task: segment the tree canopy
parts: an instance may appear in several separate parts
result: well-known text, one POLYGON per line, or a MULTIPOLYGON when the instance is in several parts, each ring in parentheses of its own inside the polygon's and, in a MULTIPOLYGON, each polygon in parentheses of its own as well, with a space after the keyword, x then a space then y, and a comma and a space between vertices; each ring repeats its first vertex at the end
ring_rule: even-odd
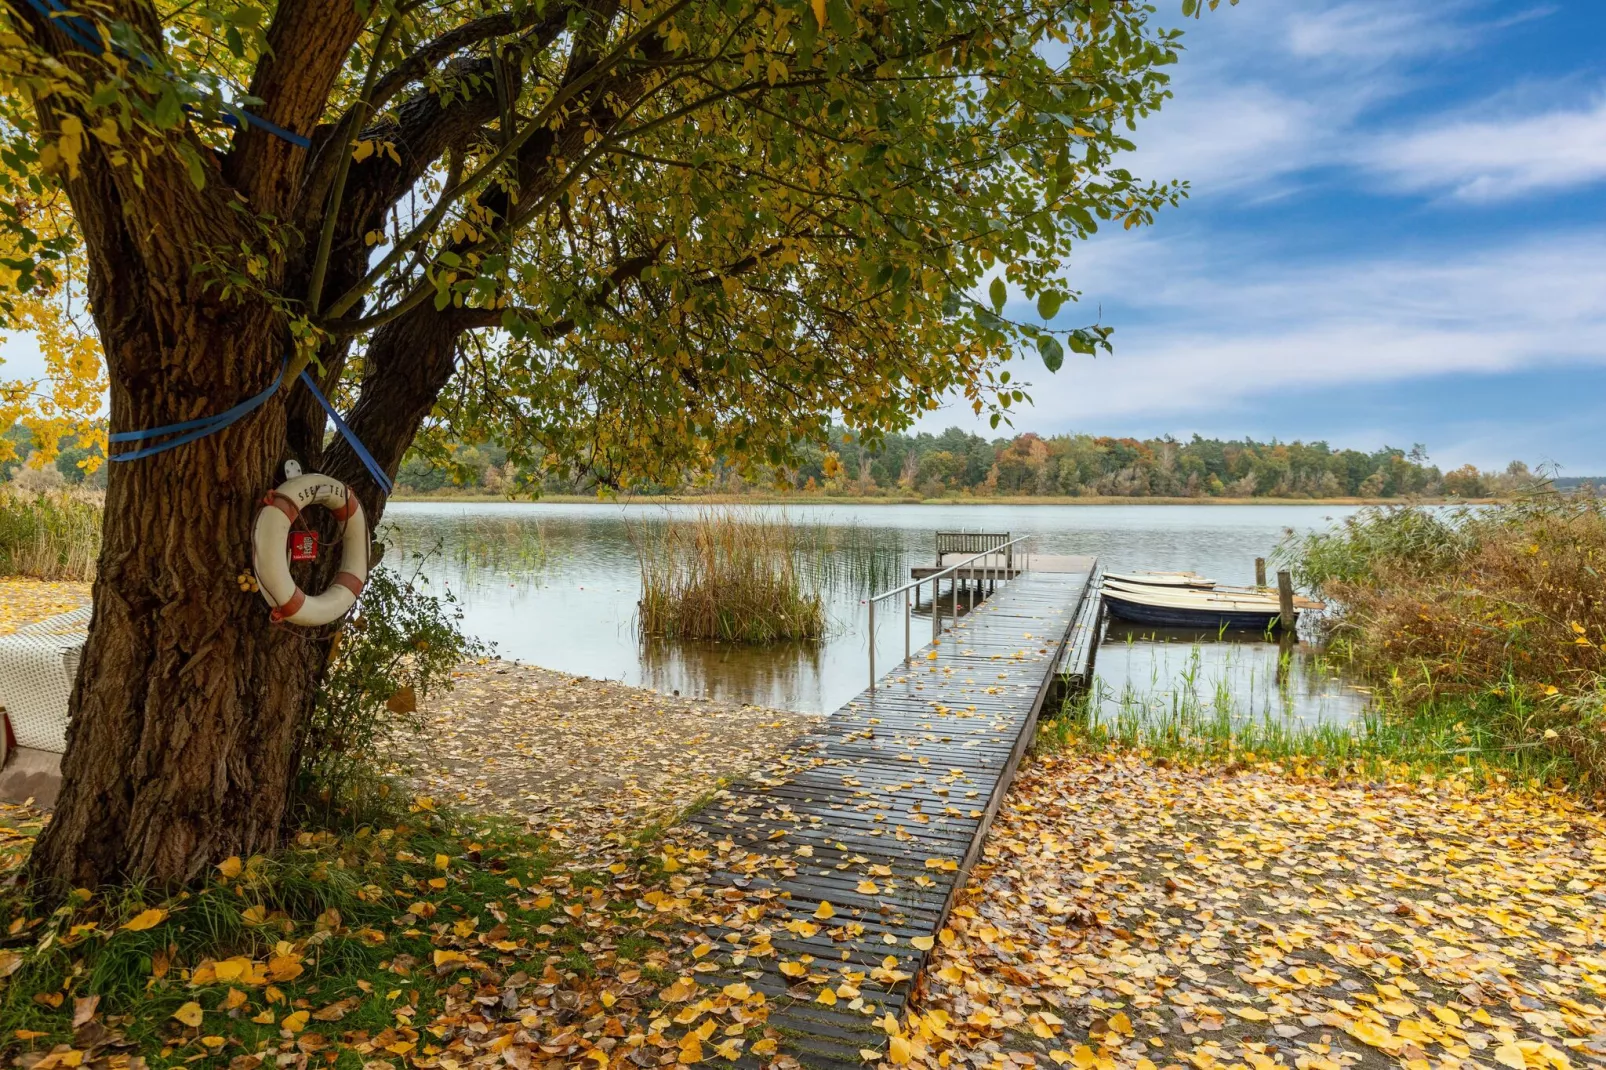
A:
MULTIPOLYGON (((870 434, 899 428, 947 392, 961 390, 979 411, 1023 401, 1020 380, 1000 364, 1024 340, 1055 370, 1065 354, 1106 345, 1107 326, 1063 328, 1064 270, 1071 243, 1107 223, 1144 223, 1179 187, 1140 181, 1112 162, 1134 122, 1162 102, 1178 42, 1140 2, 787 1, 547 2, 89 3, 52 19, 14 0, 0 38, 4 184, 16 207, 2 215, 11 314, 27 316, 89 262, 69 248, 111 210, 165 241, 212 296, 270 306, 297 352, 351 402, 373 381, 405 377, 431 396, 425 435, 494 436, 519 454, 578 458, 622 484, 721 456, 777 460, 804 440, 823 438, 833 415, 870 434), (392 332, 427 318, 449 327, 449 375, 392 332), (1025 321, 1002 315, 1012 297, 1036 302, 1025 321), (306 151, 264 128, 260 119, 312 141, 306 151), (62 183, 109 195, 62 202, 62 183)), ((97 382, 81 355, 58 370, 63 381, 97 382)))

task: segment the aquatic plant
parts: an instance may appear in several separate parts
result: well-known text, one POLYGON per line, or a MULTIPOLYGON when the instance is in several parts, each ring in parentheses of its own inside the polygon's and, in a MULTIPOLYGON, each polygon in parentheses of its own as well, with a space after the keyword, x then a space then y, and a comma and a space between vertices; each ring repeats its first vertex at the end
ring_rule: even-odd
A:
POLYGON ((806 564, 807 549, 819 533, 779 512, 728 508, 703 510, 656 525, 637 525, 630 530, 641 572, 642 597, 639 604, 638 627, 644 637, 750 642, 823 638, 826 614, 818 574, 806 564))

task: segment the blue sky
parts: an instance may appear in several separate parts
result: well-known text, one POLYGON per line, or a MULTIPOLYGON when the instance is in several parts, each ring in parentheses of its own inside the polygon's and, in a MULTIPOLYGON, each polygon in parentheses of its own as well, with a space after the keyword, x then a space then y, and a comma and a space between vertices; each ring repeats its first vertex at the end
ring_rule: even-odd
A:
MULTIPOLYGON (((1033 368, 1035 407, 1016 416, 1018 429, 1144 435, 1169 433, 1316 439, 1367 449, 1424 442, 1436 464, 1500 467, 1513 458, 1561 465, 1563 475, 1606 474, 1606 48, 1606 0, 1525 3, 1472 0, 1244 0, 1185 23, 1187 52, 1173 70, 1176 99, 1138 130, 1127 166, 1145 178, 1190 180, 1192 197, 1145 231, 1102 233, 1073 257, 1068 278, 1083 296, 1055 325, 1098 320, 1114 327, 1115 356, 1069 359, 1057 375, 1033 368)), ((974 423, 956 407, 929 415, 924 428, 974 423)), ((1181 24, 1179 0, 1160 0, 1162 18, 1181 24)))

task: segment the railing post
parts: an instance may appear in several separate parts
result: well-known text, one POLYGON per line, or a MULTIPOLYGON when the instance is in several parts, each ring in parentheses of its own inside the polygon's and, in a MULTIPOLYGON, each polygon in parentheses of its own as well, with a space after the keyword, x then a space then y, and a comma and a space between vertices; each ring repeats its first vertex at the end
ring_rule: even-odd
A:
POLYGON ((875 660, 875 600, 873 593, 868 602, 868 627, 869 633, 868 640, 869 662, 869 691, 874 693, 876 681, 875 660))
POLYGON ((934 576, 932 582, 933 589, 932 594, 932 618, 933 622, 932 629, 932 640, 935 644, 940 636, 941 621, 940 600, 940 579, 934 576))
MULTIPOLYGON (((906 665, 911 657, 911 631, 912 607, 907 591, 904 596, 905 606, 905 636, 905 654, 904 661, 906 665)), ((918 585, 915 592, 918 596, 918 585)))

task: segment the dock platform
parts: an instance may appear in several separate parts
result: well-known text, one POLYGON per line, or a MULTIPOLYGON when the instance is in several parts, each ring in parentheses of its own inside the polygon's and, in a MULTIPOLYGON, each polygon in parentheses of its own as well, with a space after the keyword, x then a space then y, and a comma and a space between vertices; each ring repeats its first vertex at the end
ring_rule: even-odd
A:
MULTIPOLYGON (((1064 663, 1079 620, 1083 622, 1096 560, 1081 556, 1079 571, 1030 569, 1010 580, 925 647, 826 719, 765 776, 735 786, 690 820, 718 849, 709 882, 769 896, 764 923, 776 955, 748 958, 726 978, 744 981, 771 1001, 769 1023, 783 1035, 782 1051, 814 1070, 866 1066, 865 1052, 886 1050, 889 1038, 878 1021, 885 1013, 900 1017, 911 989, 975 859, 1064 663), (781 974, 780 964, 792 962, 793 977, 781 974)), ((707 932, 710 940, 751 940, 753 933, 707 932)))

